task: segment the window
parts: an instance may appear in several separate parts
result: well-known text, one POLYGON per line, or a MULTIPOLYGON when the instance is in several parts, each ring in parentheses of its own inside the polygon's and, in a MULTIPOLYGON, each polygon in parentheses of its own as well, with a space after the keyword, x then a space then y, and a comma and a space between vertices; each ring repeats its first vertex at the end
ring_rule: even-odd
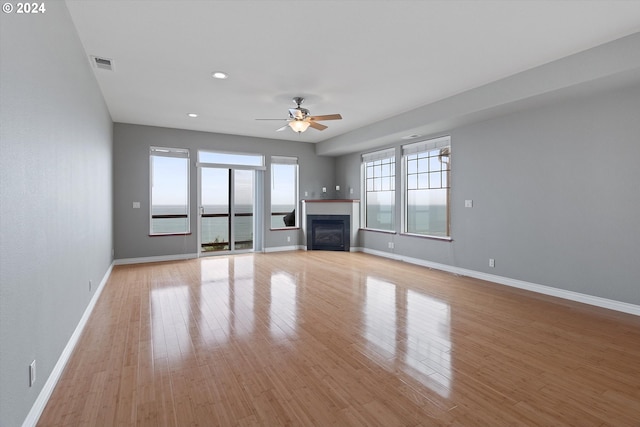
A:
POLYGON ((273 156, 271 159, 271 229, 297 227, 297 216, 296 207, 298 204, 298 162, 296 157, 289 157, 273 156))
POLYGON ((364 206, 364 228, 392 231, 394 230, 395 198, 395 149, 388 149, 386 150, 365 154, 363 156, 364 196, 365 201, 364 206))
POLYGON ((443 137, 403 146, 404 184, 404 219, 403 232, 411 234, 439 237, 449 237, 450 233, 449 217, 450 181, 451 166, 450 161, 450 137, 443 137))
POLYGON ((151 200, 150 207, 150 234, 154 235, 171 234, 188 234, 190 230, 189 201, 189 151, 185 149, 154 147, 150 147, 150 196, 151 200))
POLYGON ((249 154, 231 153, 219 152, 199 151, 198 154, 200 164, 207 164, 210 166, 220 166, 224 165, 233 166, 237 168, 238 166, 243 167, 259 169, 264 169, 264 156, 257 154, 249 154))

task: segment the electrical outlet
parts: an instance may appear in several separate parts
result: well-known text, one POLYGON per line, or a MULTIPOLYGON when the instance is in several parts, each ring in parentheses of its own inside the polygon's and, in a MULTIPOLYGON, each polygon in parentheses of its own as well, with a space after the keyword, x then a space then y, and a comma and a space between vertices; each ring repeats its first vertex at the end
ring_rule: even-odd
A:
POLYGON ((472 208, 473 206, 473 200, 465 200, 465 207, 468 208, 472 208))
POLYGON ((36 380, 36 360, 33 360, 29 366, 29 387, 33 386, 36 380))
POLYGON ((495 260, 492 258, 490 258, 489 261, 489 267, 494 268, 495 266, 495 260))
POLYGON ((291 237, 289 236, 287 236, 287 242, 290 242, 291 241, 291 237))
POLYGON ((388 242, 388 248, 390 249, 394 249, 394 242, 388 242))

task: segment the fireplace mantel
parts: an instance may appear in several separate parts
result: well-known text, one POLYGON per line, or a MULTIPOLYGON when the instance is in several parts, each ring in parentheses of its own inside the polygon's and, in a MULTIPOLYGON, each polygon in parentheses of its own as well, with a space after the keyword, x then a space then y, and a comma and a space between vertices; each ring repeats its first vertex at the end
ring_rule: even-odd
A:
POLYGON ((303 240, 306 251, 307 235, 307 215, 350 215, 350 251, 358 250, 359 242, 358 237, 360 213, 360 200, 354 199, 307 199, 302 201, 302 214, 301 218, 303 234, 303 240))

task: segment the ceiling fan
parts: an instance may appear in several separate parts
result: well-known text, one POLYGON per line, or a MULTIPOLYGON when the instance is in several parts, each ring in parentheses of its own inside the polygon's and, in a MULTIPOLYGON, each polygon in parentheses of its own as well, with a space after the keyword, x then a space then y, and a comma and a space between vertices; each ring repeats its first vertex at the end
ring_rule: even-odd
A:
POLYGON ((342 119, 341 114, 335 114, 316 116, 311 116, 308 109, 301 107, 301 105, 304 101, 304 98, 300 97, 294 97, 293 101, 298 107, 289 109, 289 119, 255 119, 258 120, 284 120, 288 121, 288 124, 276 130, 281 132, 289 127, 294 131, 298 133, 301 133, 305 131, 310 127, 321 131, 327 128, 325 125, 318 123, 319 121, 334 120, 338 120, 342 119))

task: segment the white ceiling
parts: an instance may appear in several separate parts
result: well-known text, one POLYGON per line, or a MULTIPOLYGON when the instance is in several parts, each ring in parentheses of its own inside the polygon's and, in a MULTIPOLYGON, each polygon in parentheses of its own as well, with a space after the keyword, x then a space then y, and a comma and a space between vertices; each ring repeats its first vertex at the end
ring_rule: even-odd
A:
POLYGON ((308 142, 321 142, 435 102, 640 31, 640 1, 551 1, 473 1, 257 0, 197 1, 109 0, 65 0, 87 54, 113 59, 114 71, 93 68, 113 120, 119 122, 308 142), (259 118, 286 118, 294 96, 306 97, 305 107, 315 115, 341 113, 344 120, 325 122, 329 129, 298 134, 291 131, 275 132, 285 122, 255 121, 259 118), (212 71, 225 70, 230 77, 224 81, 211 78, 212 71), (186 117, 189 112, 200 114, 196 119, 186 117))

